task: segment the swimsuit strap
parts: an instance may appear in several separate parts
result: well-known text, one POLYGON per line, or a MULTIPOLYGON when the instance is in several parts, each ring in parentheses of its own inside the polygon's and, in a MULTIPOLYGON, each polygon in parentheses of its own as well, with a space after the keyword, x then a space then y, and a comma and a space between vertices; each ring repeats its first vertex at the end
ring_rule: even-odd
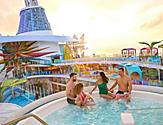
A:
POLYGON ((80 98, 83 104, 87 103, 86 102, 86 94, 82 91, 80 94, 80 98))

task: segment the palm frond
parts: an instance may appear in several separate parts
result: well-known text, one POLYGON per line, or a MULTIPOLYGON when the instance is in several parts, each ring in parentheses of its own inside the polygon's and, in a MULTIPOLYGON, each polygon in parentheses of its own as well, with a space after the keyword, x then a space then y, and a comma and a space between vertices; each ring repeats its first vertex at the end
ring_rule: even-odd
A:
POLYGON ((55 53, 53 52, 36 52, 38 53, 34 52, 36 53, 29 53, 28 56, 37 57, 43 56, 48 54, 55 53))
POLYGON ((155 42, 151 42, 151 46, 153 46, 159 43, 161 43, 161 41, 157 41, 155 42))
POLYGON ((50 47, 39 48, 39 46, 35 46, 34 44, 38 41, 34 41, 32 42, 15 42, 7 43, 3 44, 3 48, 1 49, 0 49, 2 52, 1 54, 0 52, 0 56, 4 57, 2 58, 4 59, 0 60, 0 64, 4 64, 5 65, 2 70, 0 70, 1 73, 3 70, 10 71, 15 67, 19 67, 20 69, 19 65, 20 65, 27 60, 29 60, 34 57, 39 57, 49 54, 54 53, 57 51, 51 52, 39 52, 46 49, 50 47))
POLYGON ((0 53, 1 58, 2 57, 6 56, 6 54, 0 53))
POLYGON ((163 48, 163 44, 162 44, 157 47, 159 48, 163 48))
POLYGON ((39 47, 40 46, 35 46, 33 47, 28 48, 26 49, 21 50, 23 51, 30 51, 39 47))
POLYGON ((0 64, 3 64, 4 63, 4 59, 2 59, 1 61, 0 59, 0 64))
POLYGON ((3 66, 3 67, 0 71, 0 73, 4 71, 6 67, 7 66, 3 66))
POLYGON ((139 44, 142 44, 146 45, 150 47, 150 44, 146 42, 139 42, 139 44))
POLYGON ((27 45, 25 46, 30 47, 38 41, 35 41, 33 42, 29 43, 31 42, 26 42, 27 45))
POLYGON ((43 47, 45 48, 34 49, 36 50, 31 50, 23 52, 25 54, 29 53, 38 52, 46 49, 50 47, 43 47))

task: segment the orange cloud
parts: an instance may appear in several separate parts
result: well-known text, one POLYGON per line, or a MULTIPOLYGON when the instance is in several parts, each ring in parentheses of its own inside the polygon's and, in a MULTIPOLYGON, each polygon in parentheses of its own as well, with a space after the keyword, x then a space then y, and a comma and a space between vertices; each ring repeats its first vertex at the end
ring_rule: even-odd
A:
POLYGON ((155 17, 155 18, 148 21, 144 23, 141 27, 141 29, 150 29, 160 25, 161 24, 163 24, 163 13, 159 15, 155 17))

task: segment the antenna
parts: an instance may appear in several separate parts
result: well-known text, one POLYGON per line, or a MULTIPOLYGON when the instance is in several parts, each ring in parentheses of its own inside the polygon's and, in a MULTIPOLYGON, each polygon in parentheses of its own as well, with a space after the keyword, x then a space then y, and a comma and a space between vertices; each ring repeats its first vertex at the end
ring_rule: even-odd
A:
POLYGON ((25 0, 25 3, 26 7, 37 6, 38 6, 38 1, 36 0, 25 0))

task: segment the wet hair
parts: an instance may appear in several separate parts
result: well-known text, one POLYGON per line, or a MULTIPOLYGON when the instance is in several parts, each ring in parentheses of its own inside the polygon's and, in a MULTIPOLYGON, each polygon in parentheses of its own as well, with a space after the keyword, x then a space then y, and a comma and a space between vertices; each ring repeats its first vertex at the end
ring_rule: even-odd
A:
POLYGON ((74 75, 78 75, 75 73, 71 73, 70 76, 70 78, 74 76, 74 75))
POLYGON ((74 91, 75 95, 76 95, 80 94, 81 90, 84 86, 82 83, 79 83, 75 85, 74 91))
POLYGON ((100 72, 100 77, 101 75, 102 80, 104 83, 108 83, 108 79, 109 80, 106 76, 104 72, 100 72))
POLYGON ((117 69, 120 70, 124 72, 124 68, 120 67, 120 68, 117 69))

